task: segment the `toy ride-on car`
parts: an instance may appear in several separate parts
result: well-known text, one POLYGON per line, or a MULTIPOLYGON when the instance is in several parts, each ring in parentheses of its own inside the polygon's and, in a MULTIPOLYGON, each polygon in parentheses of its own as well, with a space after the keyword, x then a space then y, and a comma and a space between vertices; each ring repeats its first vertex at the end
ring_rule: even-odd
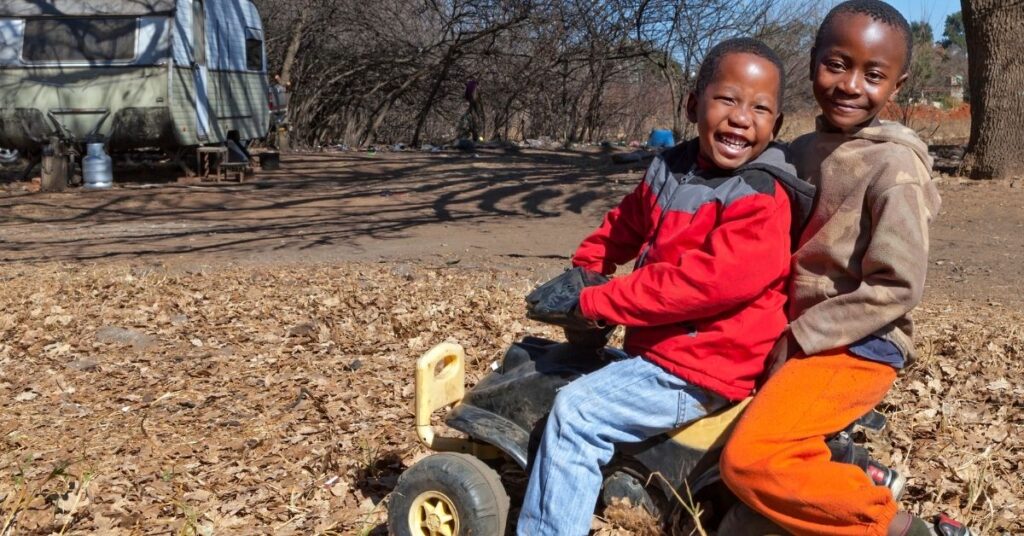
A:
MULTIPOLYGON (((494 467, 509 460, 526 471, 558 389, 577 377, 625 356, 619 351, 528 337, 511 345, 490 373, 468 392, 464 387, 464 350, 458 344, 442 343, 417 360, 415 386, 415 426, 420 441, 437 453, 423 459, 402 473, 390 501, 388 526, 394 535, 504 535, 509 511, 509 497, 494 467), (430 420, 434 412, 450 406, 443 423, 467 437, 438 436, 430 420)), ((747 404, 748 399, 668 434, 659 435, 642 443, 620 445, 612 462, 604 469, 605 479, 600 500, 606 505, 618 497, 642 506, 658 518, 666 528, 684 529, 695 524, 688 510, 699 505, 701 526, 725 534, 741 534, 719 526, 723 523, 743 523, 747 534, 750 527, 765 520, 739 519, 752 516, 721 483, 718 468, 719 455, 733 423, 747 404), (649 478, 656 473, 662 478, 649 478)), ((905 480, 868 458, 866 451, 851 440, 852 427, 829 440, 835 458, 860 465, 881 485, 887 485, 898 495, 905 480)), ((884 425, 884 417, 874 412, 854 424, 876 429, 884 425)), ((759 534, 779 533, 770 529, 759 534)))
MULTIPOLYGON (((465 360, 462 346, 446 342, 433 348, 417 360, 415 384, 415 424, 420 441, 439 454, 430 455, 403 472, 389 501, 389 527, 394 535, 503 535, 509 512, 509 497, 494 467, 510 461, 527 473, 559 388, 616 360, 631 358, 622 351, 605 347, 610 327, 590 325, 575 312, 580 289, 607 281, 602 275, 575 268, 536 288, 527 298, 527 317, 563 327, 568 343, 528 336, 510 346, 488 374, 468 392, 464 385, 465 360), (467 437, 437 436, 431 421, 434 412, 450 406, 443 423, 467 437)), ((721 482, 718 465, 721 451, 735 421, 749 402, 749 398, 676 430, 638 443, 618 444, 611 462, 603 468, 604 480, 599 500, 607 506, 617 498, 647 509, 666 528, 685 535, 696 525, 725 534, 781 534, 779 530, 743 506, 721 482)), ((877 484, 888 486, 898 497, 905 479, 869 458, 865 449, 852 441, 853 426, 881 429, 886 419, 873 411, 828 440, 834 459, 860 465, 877 484)))

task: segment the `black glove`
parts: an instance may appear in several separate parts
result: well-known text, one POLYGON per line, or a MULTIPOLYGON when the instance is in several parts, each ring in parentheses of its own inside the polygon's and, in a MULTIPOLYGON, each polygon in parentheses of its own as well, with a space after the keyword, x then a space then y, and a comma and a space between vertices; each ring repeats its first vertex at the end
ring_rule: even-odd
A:
POLYGON ((585 287, 599 285, 607 282, 608 278, 599 273, 579 267, 575 267, 536 288, 526 297, 528 318, 574 330, 587 330, 603 326, 584 318, 579 309, 579 295, 585 287))

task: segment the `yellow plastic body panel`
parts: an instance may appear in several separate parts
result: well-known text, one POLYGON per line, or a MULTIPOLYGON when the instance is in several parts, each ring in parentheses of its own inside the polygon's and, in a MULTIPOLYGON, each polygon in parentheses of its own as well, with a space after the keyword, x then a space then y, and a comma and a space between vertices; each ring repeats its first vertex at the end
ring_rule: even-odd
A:
POLYGON ((460 345, 452 343, 442 343, 432 348, 417 360, 415 376, 415 423, 418 437, 426 446, 434 448, 434 434, 430 420, 433 412, 460 401, 464 397, 465 355, 464 350, 460 345))
POLYGON ((441 343, 428 351, 417 360, 415 376, 415 400, 414 414, 417 436, 424 445, 435 451, 459 452, 471 454, 481 458, 497 458, 501 453, 493 446, 470 439, 437 436, 431 424, 431 416, 436 411, 457 403, 462 400, 465 394, 465 353, 462 346, 454 343, 441 343))
POLYGON ((736 421, 753 398, 749 397, 726 409, 694 422, 669 434, 673 440, 685 446, 695 449, 706 450, 723 446, 736 421))

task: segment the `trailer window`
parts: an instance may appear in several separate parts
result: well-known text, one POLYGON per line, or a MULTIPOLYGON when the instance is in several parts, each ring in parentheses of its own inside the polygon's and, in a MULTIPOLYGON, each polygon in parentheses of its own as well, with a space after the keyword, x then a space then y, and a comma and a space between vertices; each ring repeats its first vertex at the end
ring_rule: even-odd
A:
POLYGON ((103 62, 132 60, 135 56, 136 18, 47 18, 45 19, 27 19, 25 27, 23 53, 24 60, 39 63, 69 61, 103 62))
POLYGON ((250 38, 246 40, 246 64, 248 70, 257 71, 263 71, 263 42, 260 40, 250 38))
POLYGON ((246 38, 245 42, 246 58, 246 66, 248 70, 255 71, 264 71, 263 42, 263 33, 261 29, 252 27, 245 27, 246 38))

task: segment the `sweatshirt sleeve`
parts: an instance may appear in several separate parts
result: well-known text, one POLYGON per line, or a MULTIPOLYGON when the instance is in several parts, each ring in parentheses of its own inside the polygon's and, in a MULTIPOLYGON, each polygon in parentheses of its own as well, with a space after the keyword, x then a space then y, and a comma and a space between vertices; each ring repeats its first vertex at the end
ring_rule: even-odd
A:
POLYGON ((617 207, 608 212, 599 228, 585 238, 577 249, 571 261, 573 266, 582 267, 608 275, 613 273, 618 265, 627 263, 638 255, 648 233, 649 220, 643 216, 648 212, 645 207, 649 202, 649 191, 646 179, 623 199, 617 207))
POLYGON ((904 316, 921 301, 927 268, 929 234, 928 225, 931 214, 926 198, 925 186, 913 182, 893 186, 882 192, 873 199, 870 206, 871 226, 871 240, 861 261, 862 279, 860 285, 852 291, 825 300, 807 309, 791 323, 791 331, 805 354, 812 355, 833 348, 849 345, 871 334, 904 316))
POLYGON ((776 184, 774 194, 756 193, 737 200, 720 210, 718 225, 709 235, 702 247, 684 251, 674 262, 658 262, 645 265, 626 276, 616 278, 604 285, 583 289, 580 300, 581 309, 585 317, 628 327, 655 326, 711 317, 749 302, 764 293, 771 284, 787 274, 790 260, 790 226, 791 216, 788 197, 776 184))

